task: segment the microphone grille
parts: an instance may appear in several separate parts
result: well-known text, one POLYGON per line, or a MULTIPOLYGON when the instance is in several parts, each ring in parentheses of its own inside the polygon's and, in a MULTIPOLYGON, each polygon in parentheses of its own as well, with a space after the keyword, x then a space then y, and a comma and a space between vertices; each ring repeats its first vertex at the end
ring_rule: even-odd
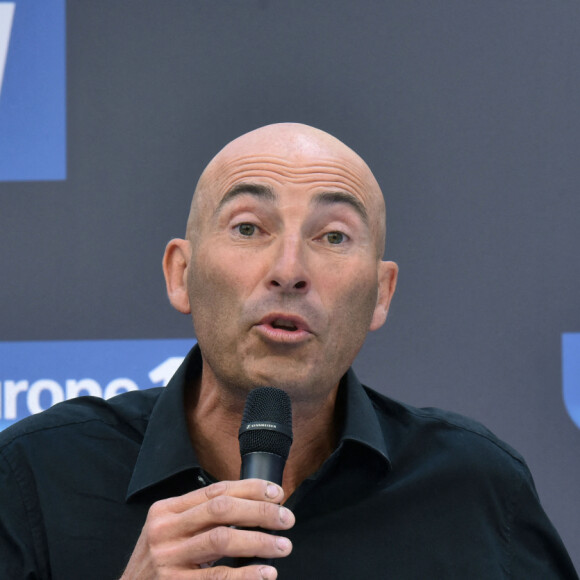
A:
POLYGON ((290 397, 283 390, 272 387, 260 387, 250 391, 247 397, 239 437, 241 455, 254 452, 265 452, 275 454, 287 460, 292 440, 292 413, 290 397))

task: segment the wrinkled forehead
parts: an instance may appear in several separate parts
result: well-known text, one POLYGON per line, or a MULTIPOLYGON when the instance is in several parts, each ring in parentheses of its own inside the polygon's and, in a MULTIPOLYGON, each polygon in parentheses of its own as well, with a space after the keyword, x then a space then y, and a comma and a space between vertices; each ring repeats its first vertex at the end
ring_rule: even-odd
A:
POLYGON ((293 124, 282 124, 264 127, 241 136, 224 147, 209 163, 199 180, 194 197, 188 228, 189 232, 200 217, 211 215, 226 192, 238 183, 264 180, 269 180, 282 186, 286 183, 309 184, 316 187, 345 191, 357 197, 364 204, 370 216, 375 216, 373 227, 379 237, 383 237, 385 214, 383 197, 380 188, 368 166, 355 152, 333 136, 308 126, 293 124))

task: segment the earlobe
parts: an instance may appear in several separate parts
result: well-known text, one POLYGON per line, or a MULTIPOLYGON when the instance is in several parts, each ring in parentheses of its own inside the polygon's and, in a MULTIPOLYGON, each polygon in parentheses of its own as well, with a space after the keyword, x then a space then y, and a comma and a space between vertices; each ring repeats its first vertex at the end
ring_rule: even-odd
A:
POLYGON ((191 249, 189 241, 182 239, 173 239, 168 244, 165 251, 163 259, 163 268, 166 284, 167 292, 170 302, 175 309, 182 313, 187 314, 191 313, 187 284, 187 277, 191 254, 191 249))
POLYGON ((372 331, 379 329, 385 323, 390 305, 396 286, 398 274, 398 267, 395 262, 387 261, 382 261, 379 263, 378 276, 378 290, 377 301, 369 329, 372 331))

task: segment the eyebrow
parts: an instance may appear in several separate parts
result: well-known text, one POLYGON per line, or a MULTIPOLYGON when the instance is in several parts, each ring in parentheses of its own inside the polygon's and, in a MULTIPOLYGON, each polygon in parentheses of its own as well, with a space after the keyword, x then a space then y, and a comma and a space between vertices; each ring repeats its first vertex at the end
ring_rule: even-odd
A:
POLYGON ((243 195, 250 195, 271 202, 276 202, 278 198, 272 189, 267 185, 243 182, 236 185, 226 192, 222 199, 220 201, 214 213, 214 215, 220 212, 223 207, 237 197, 243 195))
MULTIPOLYGON (((215 216, 220 212, 223 207, 237 197, 244 195, 248 195, 274 203, 278 201, 278 197, 272 188, 267 185, 248 182, 244 182, 236 185, 228 190, 220 201, 214 213, 215 216)), ((330 191, 317 194, 311 201, 311 204, 318 206, 322 205, 327 206, 338 204, 345 204, 354 209, 363 221, 365 225, 369 226, 369 217, 366 208, 362 202, 352 194, 342 191, 330 191)))
POLYGON ((352 194, 342 191, 333 191, 329 192, 325 192, 318 194, 313 198, 312 203, 316 205, 346 204, 353 208, 358 213, 365 225, 369 226, 369 217, 366 208, 362 202, 352 194))

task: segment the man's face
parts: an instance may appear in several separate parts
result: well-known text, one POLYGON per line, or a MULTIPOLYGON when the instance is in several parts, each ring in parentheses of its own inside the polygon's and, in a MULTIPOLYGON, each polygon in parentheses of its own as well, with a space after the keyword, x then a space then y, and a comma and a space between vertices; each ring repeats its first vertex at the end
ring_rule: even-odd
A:
POLYGON ((379 283, 390 263, 379 262, 376 216, 382 202, 368 185, 367 167, 349 150, 299 139, 294 145, 274 143, 266 138, 265 142, 223 150, 204 174, 193 232, 189 236, 192 248, 186 275, 190 307, 204 361, 204 373, 211 373, 221 383, 247 390, 264 384, 284 388, 297 400, 302 397, 327 396, 350 365, 360 348, 368 331, 381 325, 384 320, 383 311, 376 313, 379 283))

